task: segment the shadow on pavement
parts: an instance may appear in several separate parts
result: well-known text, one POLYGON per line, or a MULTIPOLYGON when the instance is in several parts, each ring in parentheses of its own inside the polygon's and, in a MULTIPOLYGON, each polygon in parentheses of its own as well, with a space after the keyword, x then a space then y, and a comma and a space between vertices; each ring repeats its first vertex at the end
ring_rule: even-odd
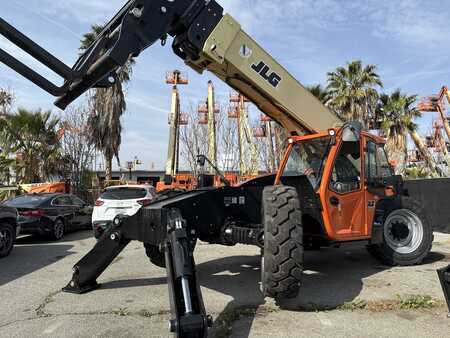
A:
POLYGON ((78 230, 78 231, 66 233, 63 238, 59 241, 53 241, 43 236, 39 236, 27 235, 19 236, 16 240, 16 245, 39 244, 63 243, 67 242, 78 241, 93 238, 93 230, 78 230))
MULTIPOLYGON (((239 309, 247 309, 256 310, 259 306, 264 304, 264 299, 260 289, 260 276, 261 272, 260 265, 261 258, 259 256, 237 256, 227 257, 200 264, 197 267, 201 286, 214 290, 230 296, 234 299, 229 302, 219 316, 215 320, 215 324, 212 330, 217 329, 217 323, 226 322, 230 322, 229 318, 238 315, 239 309)), ((244 337, 249 335, 253 318, 252 314, 247 313, 247 325, 241 327, 239 334, 244 337)), ((215 331, 211 335, 216 336, 215 331)))
POLYGON ((16 245, 9 256, 0 260, 0 286, 34 272, 54 263, 72 254, 70 251, 73 247, 73 245, 61 244, 55 244, 51 245, 43 243, 35 243, 37 244, 23 245, 16 245))
MULTIPOLYGON (((319 251, 310 251, 305 253, 305 262, 303 283, 298 297, 278 304, 282 309, 294 311, 313 311, 321 309, 333 309, 354 300, 360 295, 363 285, 363 279, 390 268, 381 264, 369 255, 364 247, 356 246, 347 248, 336 249, 326 248, 319 251)), ((198 265, 198 272, 201 285, 233 297, 233 299, 216 319, 216 324, 227 317, 239 314, 239 309, 256 309, 265 302, 260 291, 260 256, 236 256, 214 260, 198 265)), ((245 311, 245 324, 239 327, 238 337, 248 337, 254 317, 251 311, 245 311)), ((446 259, 444 255, 432 251, 423 264, 429 264, 446 259)))
POLYGON ((151 286, 162 285, 167 283, 167 281, 166 277, 162 277, 158 278, 145 278, 137 279, 121 280, 102 283, 101 286, 102 289, 117 289, 134 287, 151 286))
POLYGON ((34 272, 54 263, 72 254, 71 250, 74 246, 72 242, 88 239, 93 237, 92 231, 86 230, 67 233, 61 241, 52 241, 48 239, 29 235, 19 236, 16 241, 15 245, 10 255, 0 260, 0 286, 34 272))

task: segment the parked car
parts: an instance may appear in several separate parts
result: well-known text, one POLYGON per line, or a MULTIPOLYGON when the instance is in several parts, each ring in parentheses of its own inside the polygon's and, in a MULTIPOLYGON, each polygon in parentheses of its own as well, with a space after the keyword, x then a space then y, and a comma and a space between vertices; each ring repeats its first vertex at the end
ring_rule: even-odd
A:
POLYGON ((0 204, 0 258, 8 256, 12 250, 16 239, 20 231, 20 227, 17 223, 17 209, 0 204))
POLYGON ((149 204, 152 202, 156 195, 156 191, 153 186, 145 185, 124 185, 120 186, 112 186, 105 189, 95 203, 95 204, 92 216, 92 225, 95 237, 98 239, 108 227, 109 227, 116 216, 121 214, 131 216, 137 213, 140 208, 149 204))
POLYGON ((66 232, 82 229, 90 229, 91 221, 92 207, 74 195, 58 193, 39 193, 20 196, 4 203, 9 206, 14 207, 19 211, 18 223, 21 227, 21 234, 31 234, 45 236, 55 240, 60 240, 66 232))

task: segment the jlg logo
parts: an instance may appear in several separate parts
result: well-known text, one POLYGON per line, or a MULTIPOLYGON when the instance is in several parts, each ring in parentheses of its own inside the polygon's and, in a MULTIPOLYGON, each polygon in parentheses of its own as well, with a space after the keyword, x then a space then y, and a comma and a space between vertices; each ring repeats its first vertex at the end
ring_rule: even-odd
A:
POLYGON ((251 66, 252 69, 260 75, 271 85, 275 88, 277 88, 280 83, 281 83, 282 79, 278 74, 272 71, 271 70, 269 66, 267 65, 262 61, 260 61, 257 65, 256 63, 251 66))

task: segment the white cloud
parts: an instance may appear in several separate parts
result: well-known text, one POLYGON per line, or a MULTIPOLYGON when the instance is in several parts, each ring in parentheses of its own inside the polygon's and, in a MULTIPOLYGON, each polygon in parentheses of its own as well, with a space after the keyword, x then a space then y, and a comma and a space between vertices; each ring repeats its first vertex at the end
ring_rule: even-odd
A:
POLYGON ((60 1, 48 0, 33 0, 34 3, 39 3, 43 11, 48 15, 52 17, 56 17, 61 20, 74 20, 79 23, 88 24, 98 23, 100 24, 108 21, 126 2, 122 0, 93 0, 89 1, 69 0, 60 1))

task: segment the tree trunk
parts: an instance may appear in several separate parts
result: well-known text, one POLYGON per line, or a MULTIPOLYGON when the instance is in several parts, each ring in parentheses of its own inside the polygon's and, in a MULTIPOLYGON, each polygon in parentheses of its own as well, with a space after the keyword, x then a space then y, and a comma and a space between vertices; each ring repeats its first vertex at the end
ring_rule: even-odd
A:
POLYGON ((388 139, 386 145, 386 150, 388 154, 389 160, 394 161, 395 161, 396 165, 395 166, 395 171, 396 175, 400 175, 404 176, 406 167, 406 136, 404 141, 403 139, 403 142, 399 142, 404 144, 404 146, 400 147, 399 148, 398 143, 395 142, 395 140, 388 139))
POLYGON ((108 152, 106 153, 105 154, 105 179, 108 180, 112 180, 112 163, 113 155, 108 152))
POLYGON ((410 135, 416 147, 424 159, 427 166, 430 170, 432 174, 436 173, 441 176, 441 170, 436 166, 428 149, 417 132, 418 131, 410 131, 410 135))

